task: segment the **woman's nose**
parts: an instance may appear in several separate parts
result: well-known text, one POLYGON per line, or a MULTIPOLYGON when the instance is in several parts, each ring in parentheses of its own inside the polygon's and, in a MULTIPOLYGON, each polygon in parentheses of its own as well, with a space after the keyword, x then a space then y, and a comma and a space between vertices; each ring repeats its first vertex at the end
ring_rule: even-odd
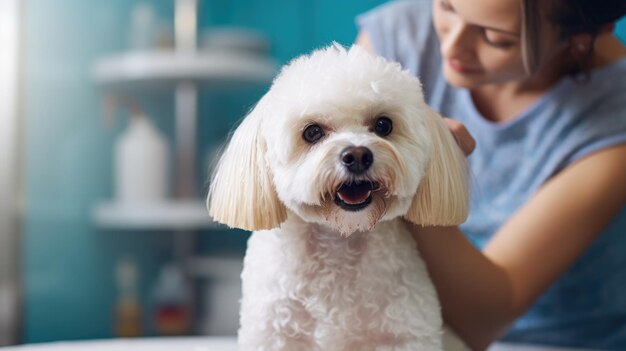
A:
POLYGON ((441 42, 441 47, 442 55, 447 58, 458 58, 462 59, 472 55, 474 41, 472 33, 472 28, 466 24, 460 21, 454 23, 449 25, 441 42))

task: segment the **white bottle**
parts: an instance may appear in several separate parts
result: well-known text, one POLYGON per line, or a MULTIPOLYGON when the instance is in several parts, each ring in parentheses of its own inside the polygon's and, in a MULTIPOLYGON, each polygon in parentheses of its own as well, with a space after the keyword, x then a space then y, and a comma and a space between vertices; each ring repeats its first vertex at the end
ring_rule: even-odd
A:
POLYGON ((129 126, 120 136, 115 146, 115 191, 116 199, 123 205, 148 205, 165 201, 168 194, 169 182, 169 164, 170 152, 166 140, 146 116, 135 111, 131 116, 129 126))

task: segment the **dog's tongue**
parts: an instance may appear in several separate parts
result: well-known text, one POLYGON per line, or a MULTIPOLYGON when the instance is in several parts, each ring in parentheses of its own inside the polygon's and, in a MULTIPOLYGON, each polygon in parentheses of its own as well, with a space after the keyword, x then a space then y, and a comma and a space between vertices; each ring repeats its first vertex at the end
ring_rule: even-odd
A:
POLYGON ((358 204, 362 203, 367 200, 371 193, 372 188, 371 183, 367 182, 362 182, 358 183, 354 183, 349 185, 345 184, 341 186, 337 193, 340 199, 344 202, 348 204, 358 204))

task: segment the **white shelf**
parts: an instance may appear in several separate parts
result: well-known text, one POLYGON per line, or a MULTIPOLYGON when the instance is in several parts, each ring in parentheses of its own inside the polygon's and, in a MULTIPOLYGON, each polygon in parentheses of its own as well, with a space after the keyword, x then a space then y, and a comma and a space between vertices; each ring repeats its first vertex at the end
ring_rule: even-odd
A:
POLYGON ((185 54, 167 51, 128 52, 103 58, 96 62, 92 73, 95 80, 100 86, 115 88, 152 88, 159 85, 170 85, 183 81, 188 81, 206 85, 260 84, 269 83, 277 72, 276 63, 268 57, 251 53, 249 54, 233 51, 207 51, 198 51, 194 54, 185 54))
POLYGON ((139 206, 135 205, 127 205, 114 202, 107 202, 98 204, 94 207, 92 215, 95 222, 99 227, 108 229, 141 230, 149 229, 164 230, 189 230, 226 228, 212 221, 207 212, 204 201, 194 200, 178 200, 139 206))

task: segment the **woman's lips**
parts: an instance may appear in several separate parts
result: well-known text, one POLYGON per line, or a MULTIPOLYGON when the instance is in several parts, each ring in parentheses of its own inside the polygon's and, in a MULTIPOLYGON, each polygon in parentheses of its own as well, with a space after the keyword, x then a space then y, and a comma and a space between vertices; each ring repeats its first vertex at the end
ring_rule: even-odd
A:
POLYGON ((455 71, 459 73, 465 74, 478 73, 479 71, 478 69, 469 67, 464 64, 460 61, 455 59, 448 59, 447 61, 449 66, 455 71))

